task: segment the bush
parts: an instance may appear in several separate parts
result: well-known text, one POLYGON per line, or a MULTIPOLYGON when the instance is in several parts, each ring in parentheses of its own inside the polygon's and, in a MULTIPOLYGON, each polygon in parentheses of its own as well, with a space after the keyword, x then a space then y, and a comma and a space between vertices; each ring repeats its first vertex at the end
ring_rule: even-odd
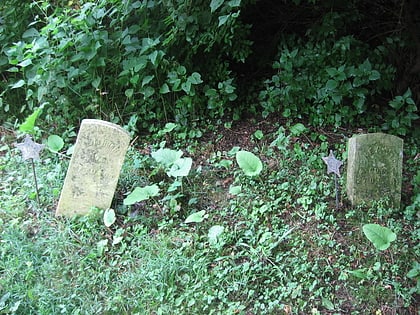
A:
POLYGON ((392 80, 395 69, 384 62, 384 52, 379 48, 372 51, 367 45, 351 36, 346 36, 335 38, 336 29, 334 25, 340 18, 339 14, 333 13, 325 16, 322 27, 324 29, 331 29, 331 32, 325 32, 322 38, 312 37, 305 41, 292 35, 284 39, 280 48, 279 56, 273 66, 278 72, 265 82, 265 88, 261 91, 259 96, 265 115, 277 111, 281 111, 284 117, 303 118, 308 118, 312 125, 333 125, 340 126, 357 120, 362 121, 366 119, 360 115, 373 110, 368 104, 378 95, 392 86, 392 80))
MULTIPOLYGON (((27 1, 7 0, 0 3, 0 41, 3 47, 0 52, 0 118, 5 121, 21 120, 38 107, 44 108, 45 125, 56 129, 77 125, 81 118, 100 118, 124 125, 156 131, 166 121, 176 121, 181 125, 194 127, 196 122, 229 117, 239 118, 243 113, 281 113, 286 117, 308 119, 311 124, 320 126, 352 124, 374 126, 402 136, 410 131, 412 122, 418 118, 416 81, 411 81, 404 77, 401 84, 396 83, 402 70, 396 66, 400 51, 415 51, 408 35, 394 30, 399 23, 390 12, 400 11, 398 2, 370 6, 361 1, 332 5, 319 1, 283 1, 227 0, 198 1, 176 0, 136 1, 99 0, 95 2, 83 1, 27 1), (376 13, 391 19, 384 31, 380 20, 370 21, 376 13), (360 31, 362 23, 370 33, 360 31), (278 52, 274 64, 272 50, 278 52), (268 74, 265 64, 273 64, 268 74)), ((416 31, 406 20, 406 28, 416 31)))
MULTIPOLYGON (((39 2, 37 8, 40 12, 13 44, 6 38, 1 38, 9 45, 3 50, 1 71, 13 75, 8 78, 1 96, 0 110, 11 117, 22 118, 33 108, 42 104, 47 108, 46 119, 52 123, 61 115, 69 124, 83 117, 99 117, 116 122, 125 123, 134 114, 143 127, 149 127, 153 122, 175 120, 184 124, 204 116, 217 117, 223 116, 228 108, 227 104, 236 99, 234 79, 228 70, 228 62, 219 62, 223 59, 242 60, 248 55, 250 42, 245 39, 246 32, 238 18, 241 1, 212 1, 209 6, 207 1, 195 2, 193 7, 189 1, 111 1, 101 0, 96 3, 88 2, 78 4, 73 7, 50 4, 46 1, 39 2)), ((11 4, 7 9, 16 13, 11 4)))

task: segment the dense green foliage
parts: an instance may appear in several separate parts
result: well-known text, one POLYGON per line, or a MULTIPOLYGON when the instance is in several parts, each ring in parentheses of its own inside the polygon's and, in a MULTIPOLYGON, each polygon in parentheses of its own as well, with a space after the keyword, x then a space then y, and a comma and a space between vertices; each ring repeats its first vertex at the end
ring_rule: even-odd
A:
POLYGON ((371 11, 364 7, 363 1, 336 5, 315 1, 287 1, 283 2, 243 0, 181 1, 164 0, 154 1, 135 1, 99 0, 94 2, 82 1, 28 1, 7 0, 0 3, 0 74, 0 117, 5 121, 21 120, 37 107, 42 107, 45 128, 57 127, 64 132, 66 127, 77 126, 81 117, 101 118, 136 128, 153 130, 163 122, 174 121, 193 129, 199 121, 218 118, 237 119, 247 113, 280 114, 286 117, 308 119, 312 125, 365 125, 403 135, 411 131, 412 121, 418 118, 415 101, 418 93, 418 74, 413 66, 414 77, 401 77, 397 58, 405 51, 405 56, 415 58, 416 43, 410 36, 413 26, 409 4, 402 1, 378 6, 372 10, 378 13, 403 10, 406 32, 397 29, 397 22, 392 18, 385 33, 377 34, 379 20, 369 21, 371 11), (360 22, 370 27, 370 34, 360 34, 360 22), (296 16, 294 29, 288 14, 296 16), (277 12, 278 18, 271 17, 269 12, 277 12), (260 39, 270 37, 270 44, 260 39))
MULTIPOLYGON (((2 111, 16 117, 40 105, 46 108, 46 122, 53 123, 57 116, 73 123, 82 117, 99 117, 124 124, 132 117, 139 118, 141 127, 149 127, 153 121, 176 120, 184 124, 202 117, 219 117, 223 115, 228 103, 236 99, 235 89, 226 64, 217 60, 227 57, 237 60, 247 58, 249 42, 243 38, 246 30, 237 19, 240 1, 220 2, 211 6, 187 1, 180 3, 168 1, 100 1, 61 8, 45 1, 26 5, 32 9, 33 21, 21 20, 22 24, 28 25, 16 42, 5 41, 1 62, 7 78, 3 83, 2 111)), ((14 12, 7 18, 16 19, 16 9, 5 5, 4 9, 14 12)))

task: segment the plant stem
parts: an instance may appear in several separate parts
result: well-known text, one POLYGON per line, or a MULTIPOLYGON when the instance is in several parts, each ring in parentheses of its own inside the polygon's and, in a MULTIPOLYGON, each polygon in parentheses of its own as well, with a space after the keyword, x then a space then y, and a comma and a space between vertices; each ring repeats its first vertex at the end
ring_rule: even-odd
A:
POLYGON ((340 194, 338 182, 338 178, 337 174, 333 174, 335 175, 335 184, 336 200, 336 209, 340 208, 339 207, 339 194, 340 194))
POLYGON ((39 192, 37 180, 35 168, 35 164, 33 159, 31 157, 30 161, 31 159, 32 168, 34 177, 36 192, 36 194, 38 205, 40 205, 39 192))

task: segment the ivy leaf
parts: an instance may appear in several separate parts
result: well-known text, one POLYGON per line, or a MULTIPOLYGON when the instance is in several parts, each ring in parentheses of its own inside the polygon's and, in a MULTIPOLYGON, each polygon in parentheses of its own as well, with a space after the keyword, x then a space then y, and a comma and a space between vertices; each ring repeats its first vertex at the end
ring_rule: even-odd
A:
POLYGON ((222 26, 223 25, 227 22, 231 15, 230 13, 229 15, 227 15, 219 16, 219 20, 218 27, 222 26))
POLYGON ((158 186, 155 184, 153 185, 147 186, 140 188, 141 187, 136 187, 133 192, 132 192, 124 199, 123 204, 126 205, 131 205, 137 202, 143 201, 158 195, 160 190, 158 186))
POLYGON ((392 232, 389 228, 381 226, 377 224, 365 224, 363 227, 363 231, 365 235, 373 244, 378 250, 385 250, 389 247, 391 242, 395 240, 396 240, 396 234, 392 232))
POLYGON ((236 159, 239 166, 244 172, 246 176, 255 176, 260 174, 262 170, 263 166, 261 161, 257 156, 250 152, 246 151, 238 151, 236 154, 236 159))
POLYGON ((192 73, 190 77, 189 76, 188 81, 195 85, 202 83, 204 81, 201 79, 201 75, 197 72, 193 72, 195 73, 192 73))
POLYGON ((216 11, 224 2, 224 0, 212 0, 210 4, 211 12, 212 13, 216 11))
POLYGON ((160 87, 159 93, 161 94, 165 94, 170 92, 169 86, 165 83, 160 87))
POLYGON ((143 87, 148 84, 153 80, 155 76, 153 75, 148 75, 150 76, 145 76, 142 81, 142 87, 143 87))
POLYGON ((20 66, 24 68, 24 67, 28 67, 27 66, 32 64, 32 60, 30 59, 26 59, 24 60, 18 64, 20 66))
POLYGON ((205 215, 206 211, 204 210, 201 211, 193 213, 186 218, 185 223, 198 223, 202 222, 205 218, 205 215))
POLYGON ((25 81, 21 79, 22 80, 17 81, 15 84, 11 85, 11 89, 19 88, 23 86, 25 83, 25 81))

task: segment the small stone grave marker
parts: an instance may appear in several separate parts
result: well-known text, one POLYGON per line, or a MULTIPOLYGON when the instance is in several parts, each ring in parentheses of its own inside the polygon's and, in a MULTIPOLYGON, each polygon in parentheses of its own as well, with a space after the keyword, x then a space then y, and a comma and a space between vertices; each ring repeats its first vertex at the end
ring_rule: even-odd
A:
POLYGON ((56 215, 72 216, 79 214, 87 214, 92 207, 97 207, 102 209, 106 209, 110 207, 118 181, 119 175, 130 140, 129 134, 122 128, 115 124, 99 120, 90 119, 86 119, 82 121, 73 153, 66 176, 56 212, 56 215))
POLYGON ((374 201, 378 201, 384 198, 388 200, 388 205, 399 209, 401 198, 402 169, 403 153, 403 140, 395 136, 381 133, 373 133, 371 134, 357 135, 349 139, 348 144, 347 188, 347 193, 350 200, 353 205, 358 205, 363 203, 370 204, 374 201))

